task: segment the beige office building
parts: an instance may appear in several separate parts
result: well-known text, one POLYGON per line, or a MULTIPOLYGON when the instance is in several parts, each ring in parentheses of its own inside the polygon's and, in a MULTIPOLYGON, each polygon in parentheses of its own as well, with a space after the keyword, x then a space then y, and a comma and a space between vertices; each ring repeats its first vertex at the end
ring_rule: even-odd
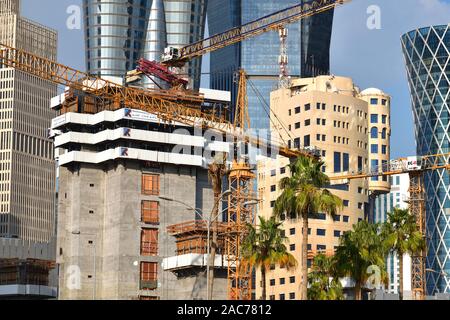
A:
MULTIPOLYGON (((343 175, 360 171, 368 167, 369 159, 368 145, 369 141, 369 107, 367 102, 361 99, 359 90, 350 78, 330 76, 322 76, 314 78, 293 80, 290 88, 274 91, 271 95, 271 107, 277 118, 272 120, 272 133, 288 143, 292 148, 305 147, 318 149, 325 163, 322 170, 329 176, 343 175)), ((316 253, 321 252, 332 255, 339 242, 340 236, 360 220, 365 219, 369 213, 368 199, 369 189, 369 182, 365 180, 333 181, 329 189, 344 201, 344 208, 335 219, 324 214, 311 218, 309 225, 309 264, 316 253)), ((264 200, 259 208, 259 214, 267 218, 271 216, 275 201, 281 193, 278 184, 281 178, 289 175, 288 160, 279 156, 278 160, 260 161, 258 165, 258 186, 259 196, 264 200)), ((289 271, 275 266, 267 275, 267 297, 273 300, 300 300, 301 268, 289 271)), ((287 217, 282 217, 284 230, 289 241, 287 245, 289 251, 301 262, 302 220, 287 217)), ((257 277, 256 296, 261 297, 260 277, 258 273, 257 277)))
MULTIPOLYGON (((47 242, 54 236, 55 224, 55 163, 53 159, 52 141, 48 139, 48 129, 55 112, 49 108, 51 98, 56 95, 57 89, 55 85, 12 68, 0 68, 0 237, 17 238, 24 240, 40 242, 47 242)), ((57 45, 57 33, 53 30, 26 19, 20 16, 20 1, 2 0, 0 4, 0 43, 16 47, 56 61, 57 45)))

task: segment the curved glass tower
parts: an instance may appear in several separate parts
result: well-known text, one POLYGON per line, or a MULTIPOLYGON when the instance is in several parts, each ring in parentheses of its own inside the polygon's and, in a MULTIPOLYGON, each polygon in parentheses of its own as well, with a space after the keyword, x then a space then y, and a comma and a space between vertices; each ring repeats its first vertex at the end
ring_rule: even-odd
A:
MULTIPOLYGON (((416 29, 402 36, 402 43, 403 51, 406 61, 407 72, 412 99, 412 106, 414 118, 417 152, 419 156, 423 155, 442 154, 450 152, 450 127, 449 123, 450 105, 450 94, 449 90, 450 76, 450 24, 416 29)), ((444 170, 425 173, 427 221, 428 254, 427 259, 427 294, 432 295, 439 293, 450 293, 450 181, 448 172, 444 170)))
MULTIPOLYGON (((204 34, 204 28, 206 16, 206 0, 83 0, 86 50, 86 63, 88 72, 105 77, 123 77, 127 71, 134 69, 139 58, 143 57, 149 60, 158 60, 166 46, 183 46, 202 39, 204 34)), ((198 88, 200 80, 201 59, 196 59, 189 64, 189 75, 193 82, 194 87, 198 88)))

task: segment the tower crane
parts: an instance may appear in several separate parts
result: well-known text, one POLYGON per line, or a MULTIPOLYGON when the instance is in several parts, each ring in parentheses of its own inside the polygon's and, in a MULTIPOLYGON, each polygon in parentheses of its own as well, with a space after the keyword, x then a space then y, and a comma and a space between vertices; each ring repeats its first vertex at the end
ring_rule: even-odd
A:
MULTIPOLYGON (((347 181, 357 179, 365 179, 375 177, 387 177, 400 174, 408 174, 410 178, 409 192, 410 196, 408 201, 410 206, 410 212, 415 217, 419 232, 422 234, 423 239, 426 239, 426 197, 424 183, 424 173, 427 172, 445 169, 450 171, 450 153, 445 154, 427 155, 428 156, 401 158, 390 162, 390 163, 359 172, 340 175, 330 177, 330 181, 336 181, 345 183, 347 181)), ((412 257, 412 284, 413 298, 416 300, 424 300, 426 293, 426 267, 425 263, 427 254, 426 248, 412 257)))
MULTIPOLYGON (((72 110, 66 107, 62 112, 96 112, 126 108, 137 109, 156 115, 163 123, 175 123, 215 130, 223 134, 230 134, 235 137, 235 144, 239 141, 261 148, 277 149, 279 154, 288 158, 295 158, 301 156, 319 158, 319 154, 313 150, 289 148, 286 144, 270 141, 263 141, 246 133, 246 92, 242 91, 245 85, 245 74, 241 72, 241 91, 238 97, 239 114, 233 123, 224 117, 202 107, 205 100, 201 94, 187 90, 144 89, 126 86, 83 72, 10 46, 0 44, 0 65, 13 68, 70 89, 66 92, 69 98, 74 98, 71 93, 77 91, 96 99, 95 110, 72 110)), ((162 58, 162 67, 157 62, 140 61, 140 72, 147 75, 165 78, 168 82, 177 84, 185 82, 175 77, 174 73, 166 67, 181 69, 189 60, 270 31, 280 31, 288 24, 299 21, 304 18, 316 15, 351 1, 352 0, 313 0, 307 3, 298 4, 243 25, 181 48, 167 48, 162 58)), ((245 224, 251 221, 252 213, 245 204, 249 202, 251 191, 251 180, 255 178, 248 163, 244 160, 234 162, 229 175, 230 189, 233 191, 228 200, 228 212, 227 247, 228 275, 228 295, 231 300, 251 300, 251 268, 241 269, 240 245, 245 233, 245 224)), ((280 69, 285 71, 287 61, 283 60, 280 69)))

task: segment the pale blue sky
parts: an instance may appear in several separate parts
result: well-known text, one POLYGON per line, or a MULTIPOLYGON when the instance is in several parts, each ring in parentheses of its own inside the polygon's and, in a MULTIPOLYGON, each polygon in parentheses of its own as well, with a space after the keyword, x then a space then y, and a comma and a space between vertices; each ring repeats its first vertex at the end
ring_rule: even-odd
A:
MULTIPOLYGON (((352 77, 360 88, 377 87, 392 95, 392 158, 415 154, 415 147, 412 116, 409 93, 400 42, 401 35, 415 28, 438 24, 450 24, 450 0, 353 0, 353 2, 337 9, 334 27, 331 64, 332 74, 352 77), (378 5, 381 9, 381 30, 369 30, 365 24, 368 18, 367 9, 371 5, 378 5)), ((24 16, 55 29, 59 31, 59 61, 84 71, 84 47, 82 30, 69 30, 66 26, 67 15, 66 10, 71 5, 80 5, 82 0, 22 0, 22 12, 24 16)))

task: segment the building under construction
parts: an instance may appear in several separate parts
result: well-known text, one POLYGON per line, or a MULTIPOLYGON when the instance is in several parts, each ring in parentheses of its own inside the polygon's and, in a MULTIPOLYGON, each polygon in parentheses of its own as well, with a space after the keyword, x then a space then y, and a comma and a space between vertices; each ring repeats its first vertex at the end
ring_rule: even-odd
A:
MULTIPOLYGON (((53 120, 52 127, 59 166, 59 182, 57 262, 60 266, 60 299, 206 299, 206 242, 205 225, 200 223, 204 216, 209 217, 214 199, 208 178, 207 163, 207 154, 230 151, 227 142, 209 141, 202 136, 194 136, 194 128, 179 124, 161 123, 157 117, 146 112, 124 108, 110 111, 99 101, 78 93, 69 91, 53 99, 52 107, 61 114, 53 120), (173 150, 178 147, 184 150, 182 154, 173 150)), ((219 253, 217 257, 216 288, 213 298, 226 299, 226 267, 219 253)), ((217 110, 225 110, 229 105, 229 93, 205 90, 203 94, 206 103, 217 110)))

